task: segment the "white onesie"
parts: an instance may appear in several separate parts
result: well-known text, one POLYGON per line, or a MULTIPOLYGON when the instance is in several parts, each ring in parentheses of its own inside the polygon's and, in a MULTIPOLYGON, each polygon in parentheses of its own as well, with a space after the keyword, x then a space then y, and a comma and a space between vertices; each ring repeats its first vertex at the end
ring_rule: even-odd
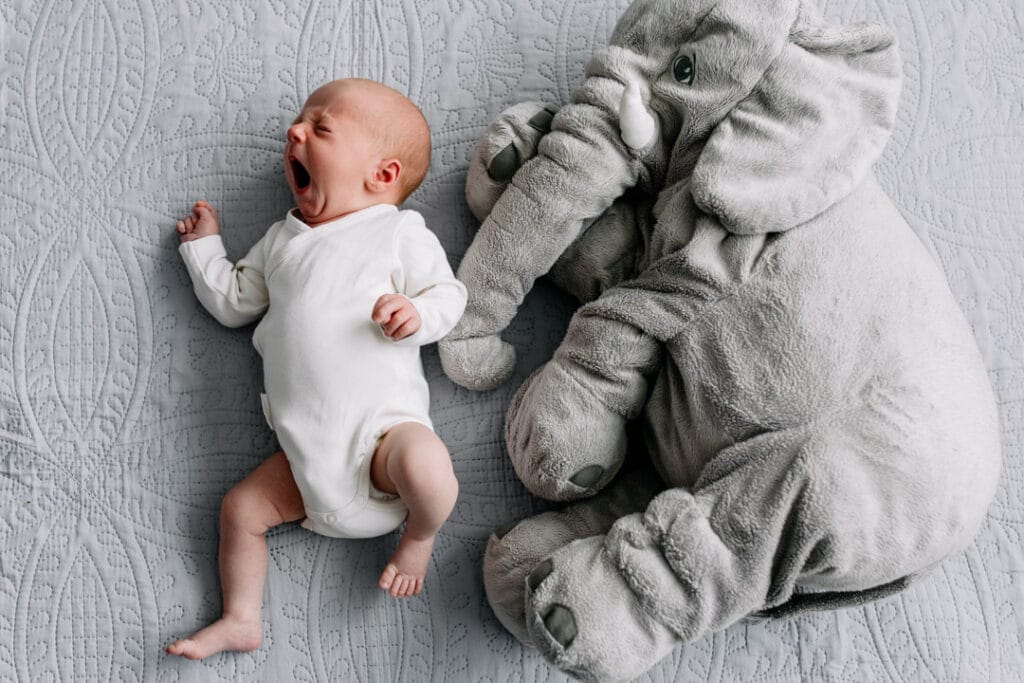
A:
POLYGON ((253 344, 264 360, 264 413, 288 459, 307 514, 302 526, 324 535, 348 538, 376 537, 397 528, 408 514, 403 502, 371 487, 369 465, 379 437, 398 423, 412 421, 430 427, 428 387, 419 356, 419 347, 439 340, 458 322, 466 302, 466 288, 452 273, 442 246, 418 213, 381 203, 311 228, 292 212, 272 226, 241 261, 231 266, 219 234, 183 243, 179 247, 201 304, 222 324, 235 327, 250 323, 266 312, 253 335, 253 344), (370 316, 377 298, 386 293, 400 293, 411 299, 422 319, 417 333, 398 341, 389 340, 370 316))

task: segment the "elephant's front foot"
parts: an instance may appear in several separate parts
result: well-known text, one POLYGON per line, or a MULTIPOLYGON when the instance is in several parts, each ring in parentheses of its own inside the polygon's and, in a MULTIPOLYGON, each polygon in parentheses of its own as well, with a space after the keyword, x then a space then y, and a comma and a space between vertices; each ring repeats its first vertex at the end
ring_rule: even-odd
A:
POLYGON ((605 536, 595 536, 574 542, 557 551, 537 566, 527 579, 525 622, 533 644, 559 668, 590 680, 626 680, 639 676, 668 654, 678 641, 669 629, 650 615, 639 602, 604 547, 605 536))
POLYGON ((526 487, 535 495, 551 500, 572 500, 595 494, 616 475, 624 460, 627 444, 625 428, 626 419, 608 408, 576 378, 564 364, 556 359, 543 366, 527 379, 513 398, 508 413, 506 428, 506 443, 515 470, 526 487))

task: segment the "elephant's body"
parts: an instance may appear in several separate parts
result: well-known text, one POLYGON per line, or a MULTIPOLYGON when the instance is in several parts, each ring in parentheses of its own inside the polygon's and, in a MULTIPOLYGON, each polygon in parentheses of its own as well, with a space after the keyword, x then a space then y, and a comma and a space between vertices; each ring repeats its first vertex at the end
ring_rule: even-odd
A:
MULTIPOLYGON (((698 492, 731 476, 777 480, 801 470, 799 514, 812 516, 813 533, 803 537, 790 528, 785 538, 765 539, 779 556, 806 558, 813 548, 798 546, 812 540, 818 545, 814 560, 773 574, 768 604, 788 598, 795 585, 818 590, 860 591, 916 573, 944 558, 951 544, 962 547, 977 528, 994 488, 999 467, 996 407, 974 339, 934 261, 871 177, 845 199, 805 224, 780 235, 733 236, 697 209, 684 214, 697 216, 690 241, 673 253, 653 257, 673 264, 637 278, 647 286, 629 287, 588 307, 604 316, 630 322, 665 344, 665 357, 642 413, 647 449, 665 485, 698 492), (738 465, 748 455, 763 460, 752 474, 738 465), (766 458, 759 443, 771 443, 766 458)), ((726 490, 745 493, 742 504, 710 512, 709 517, 747 515, 765 503, 754 500, 758 486, 747 480, 726 490)), ((656 223, 679 231, 680 215, 660 215, 656 223)))
POLYGON ((470 293, 465 317, 440 347, 443 368, 454 380, 477 389, 497 385, 511 374, 515 354, 498 336, 536 277, 546 273, 583 302, 553 358, 523 383, 509 407, 506 436, 510 458, 524 484, 538 496, 576 503, 495 532, 484 560, 485 583, 494 612, 508 629, 569 671, 599 679, 636 676, 670 651, 674 644, 720 629, 751 613, 785 614, 805 608, 846 606, 894 592, 969 542, 994 494, 1000 459, 996 405, 979 352, 940 270, 875 180, 870 168, 889 136, 899 91, 899 60, 892 35, 880 27, 825 28, 807 0, 779 0, 778 5, 740 0, 637 0, 620 21, 607 48, 594 56, 585 82, 563 109, 521 104, 502 114, 479 144, 466 186, 470 206, 485 221, 458 270, 470 293), (628 447, 626 424, 640 419, 645 456, 628 447))
MULTIPOLYGON (((931 483, 945 493, 969 485, 969 473, 959 469, 964 462, 995 462, 995 405, 976 343, 936 264, 871 177, 844 200, 806 224, 780 235, 732 236, 705 215, 699 218, 696 238, 668 256, 675 266, 650 278, 672 288, 669 317, 677 330, 665 324, 658 293, 633 287, 590 306, 606 316, 627 321, 659 339, 666 346, 667 356, 643 412, 649 450, 662 477, 671 486, 693 486, 706 466, 721 450, 767 432, 822 428, 862 431, 858 441, 870 440, 874 458, 900 455, 893 468, 959 473, 959 480, 931 483), (931 429, 936 415, 944 415, 942 433, 931 429), (700 296, 684 293, 700 279, 700 296)), ((663 222, 678 226, 673 215, 663 222)))

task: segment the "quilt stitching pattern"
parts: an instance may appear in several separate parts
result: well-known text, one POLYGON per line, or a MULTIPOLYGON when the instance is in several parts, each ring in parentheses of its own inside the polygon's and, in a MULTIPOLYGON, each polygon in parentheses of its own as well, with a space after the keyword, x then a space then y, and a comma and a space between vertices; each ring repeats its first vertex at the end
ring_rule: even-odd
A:
MULTIPOLYGON (((252 328, 225 330, 200 308, 177 253, 173 221, 201 197, 219 207, 229 256, 237 259, 291 203, 280 169, 284 130, 308 93, 327 79, 348 75, 383 80, 419 103, 433 128, 432 171, 409 205, 422 212, 457 266, 476 229, 461 194, 474 142, 498 111, 526 98, 564 103, 628 2, 624 0, 242 0, 232 3, 156 0, 0 0, 0 680, 524 680, 568 680, 502 630, 484 597, 479 563, 491 528, 545 508, 519 485, 502 446, 504 413, 514 389, 559 343, 572 308, 568 299, 543 284, 530 296, 506 336, 522 354, 515 379, 495 392, 477 394, 455 387, 444 377, 434 348, 423 350, 436 428, 451 450, 461 485, 459 503, 439 538, 424 595, 396 602, 375 588, 377 573, 398 542, 397 534, 365 541, 328 540, 289 524, 269 533, 270 567, 264 605, 264 645, 256 651, 190 662, 164 656, 162 647, 218 615, 217 518, 221 495, 276 448, 259 410, 260 365, 250 342, 252 328)), ((767 622, 745 622, 674 651, 646 679, 723 681, 736 679, 941 680, 1019 678, 1024 669, 1024 199, 1024 7, 994 0, 826 0, 822 12, 836 21, 879 20, 897 29, 905 68, 897 128, 877 170, 879 178, 943 269, 974 330, 1000 402, 1005 463, 999 493, 974 544, 904 594, 857 609, 767 622)))

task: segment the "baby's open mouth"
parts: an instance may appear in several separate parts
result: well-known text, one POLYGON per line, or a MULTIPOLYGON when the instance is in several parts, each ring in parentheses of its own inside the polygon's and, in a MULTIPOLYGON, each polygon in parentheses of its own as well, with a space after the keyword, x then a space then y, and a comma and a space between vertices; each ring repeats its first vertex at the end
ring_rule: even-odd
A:
POLYGON ((292 158, 290 161, 291 167, 297 190, 304 190, 310 183, 310 175, 304 166, 296 159, 292 158))

